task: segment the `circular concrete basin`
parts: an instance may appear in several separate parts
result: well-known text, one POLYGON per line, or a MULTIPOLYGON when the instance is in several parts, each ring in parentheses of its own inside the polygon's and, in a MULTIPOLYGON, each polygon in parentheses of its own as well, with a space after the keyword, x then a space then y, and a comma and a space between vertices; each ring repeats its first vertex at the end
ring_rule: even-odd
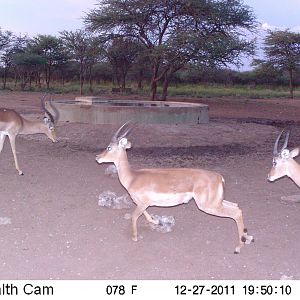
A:
POLYGON ((55 100, 53 104, 59 112, 59 121, 84 123, 101 124, 122 124, 130 120, 134 122, 149 124, 173 124, 188 123, 193 124, 206 123, 209 121, 208 110, 208 105, 193 103, 180 102, 158 101, 123 100, 108 100, 95 97, 78 97, 73 100, 55 100))

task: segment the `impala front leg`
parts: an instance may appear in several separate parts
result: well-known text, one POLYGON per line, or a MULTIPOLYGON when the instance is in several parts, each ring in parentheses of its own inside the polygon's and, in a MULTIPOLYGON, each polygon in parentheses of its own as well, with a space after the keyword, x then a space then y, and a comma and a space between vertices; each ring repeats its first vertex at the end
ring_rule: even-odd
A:
POLYGON ((147 220, 147 221, 156 225, 158 225, 160 223, 159 220, 157 220, 153 219, 149 213, 145 210, 143 213, 147 220))
POLYGON ((9 138, 10 142, 13 155, 15 164, 15 166, 19 174, 20 175, 24 175, 24 173, 22 171, 19 167, 18 161, 16 153, 15 144, 15 136, 11 135, 9 135, 9 138))
POLYGON ((2 151, 3 147, 6 136, 5 134, 1 133, 0 134, 0 154, 2 151))
MULTIPOLYGON (((132 215, 132 239, 133 241, 137 241, 138 240, 137 229, 137 219, 144 213, 146 208, 149 206, 144 205, 142 206, 137 206, 132 215)), ((150 214, 149 217, 151 218, 150 214)), ((146 214, 148 214, 147 211, 146 214)))

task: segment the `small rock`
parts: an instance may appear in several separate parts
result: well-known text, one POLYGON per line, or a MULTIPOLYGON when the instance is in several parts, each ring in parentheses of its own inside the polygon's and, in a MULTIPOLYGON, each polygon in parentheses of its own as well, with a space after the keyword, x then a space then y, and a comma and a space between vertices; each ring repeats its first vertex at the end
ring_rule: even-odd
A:
POLYGON ((6 225, 11 224, 11 219, 7 217, 0 217, 0 225, 6 225))
POLYGON ((289 276, 284 274, 284 276, 283 274, 280 278, 280 280, 293 280, 293 276, 289 276))

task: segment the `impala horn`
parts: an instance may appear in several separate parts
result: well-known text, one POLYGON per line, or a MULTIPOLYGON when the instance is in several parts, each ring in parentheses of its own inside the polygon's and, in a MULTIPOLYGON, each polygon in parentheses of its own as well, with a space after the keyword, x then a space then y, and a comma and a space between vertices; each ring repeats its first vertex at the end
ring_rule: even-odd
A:
POLYGON ((116 132, 112 138, 112 142, 116 142, 125 137, 131 132, 134 127, 135 123, 132 123, 132 121, 128 121, 120 127, 116 132))
MULTIPOLYGON (((278 136, 275 142, 273 150, 273 156, 274 156, 278 155, 279 151, 278 153, 278 144, 280 139, 282 135, 285 130, 284 128, 278 136)), ((280 152, 287 148, 287 146, 291 130, 287 130, 287 131, 284 143, 280 151, 280 152)))
POLYGON ((55 114, 55 116, 52 115, 46 107, 45 104, 45 100, 47 93, 45 93, 42 98, 41 100, 41 104, 42 108, 47 116, 48 116, 52 123, 55 124, 57 122, 59 115, 59 113, 57 109, 52 103, 52 94, 50 99, 49 104, 51 108, 55 114))

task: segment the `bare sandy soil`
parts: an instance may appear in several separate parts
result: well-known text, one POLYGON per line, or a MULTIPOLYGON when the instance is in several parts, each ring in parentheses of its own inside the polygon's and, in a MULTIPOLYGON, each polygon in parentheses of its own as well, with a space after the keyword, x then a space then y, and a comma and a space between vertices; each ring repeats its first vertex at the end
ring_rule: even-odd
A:
MULTIPOLYGON (((300 145, 300 100, 269 100, 201 99, 201 102, 209 104, 211 121, 207 124, 195 125, 138 125, 131 133, 132 148, 128 153, 132 168, 165 167, 193 167, 210 169, 221 173, 226 179, 226 200, 238 203, 243 212, 245 224, 250 234, 254 235, 256 242, 245 246, 239 255, 233 254, 237 241, 237 230, 233 220, 208 215, 198 210, 194 202, 170 208, 153 207, 148 210, 151 214, 173 216, 176 222, 170 233, 162 233, 151 229, 142 215, 138 222, 140 241, 132 242, 130 221, 126 217, 134 208, 116 210, 100 207, 98 203, 98 194, 110 190, 122 196, 126 193, 116 178, 104 175, 107 165, 97 165, 94 156, 106 147, 118 126, 59 123, 57 127, 59 143, 54 144, 43 135, 17 136, 17 149, 20 166, 26 175, 20 177, 14 167, 12 154, 7 140, 0 156, 0 218, 4 224, 0 225, 0 279, 278 279, 287 277, 300 280, 300 241, 300 203, 282 200, 282 196, 300 195, 300 190, 288 177, 269 184, 266 177, 271 166, 273 142, 280 130, 290 124, 293 129, 290 139, 290 147, 300 145)), ((42 118, 38 93, 2 92, 0 94, 0 107, 13 108, 29 119, 42 118)), ((59 100, 70 96, 56 95, 59 100)), ((185 102, 192 99, 178 99, 185 102)))

